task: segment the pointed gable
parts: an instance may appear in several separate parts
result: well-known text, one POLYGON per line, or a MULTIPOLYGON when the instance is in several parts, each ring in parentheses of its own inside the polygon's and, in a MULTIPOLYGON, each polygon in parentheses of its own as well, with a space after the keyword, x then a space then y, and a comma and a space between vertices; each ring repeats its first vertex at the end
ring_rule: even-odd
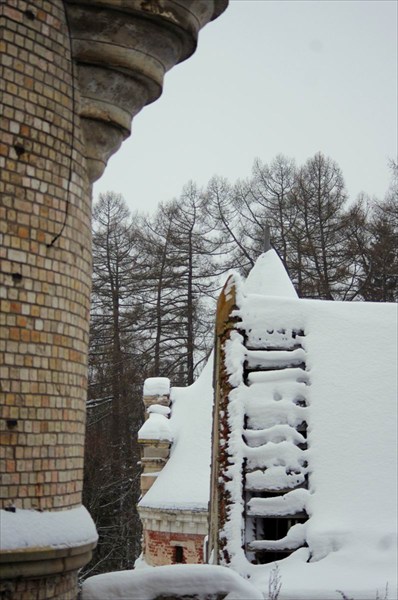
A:
POLYGON ((260 255, 254 266, 250 272, 244 284, 244 294, 255 294, 267 296, 276 296, 288 298, 297 298, 297 294, 284 266, 281 260, 275 250, 272 249, 260 255))

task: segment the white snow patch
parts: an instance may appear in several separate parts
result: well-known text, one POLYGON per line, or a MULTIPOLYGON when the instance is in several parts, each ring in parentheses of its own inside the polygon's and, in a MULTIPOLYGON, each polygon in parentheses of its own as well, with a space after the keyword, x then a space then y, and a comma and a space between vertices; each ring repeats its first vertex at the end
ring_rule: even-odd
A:
POLYGON ((285 441, 290 441, 297 445, 305 443, 305 439, 301 433, 289 425, 285 424, 278 424, 265 429, 256 430, 244 429, 244 435, 247 445, 251 447, 257 447, 269 442, 278 443, 285 441))
POLYGON ((290 491, 289 493, 280 496, 269 498, 252 498, 248 503, 248 514, 262 516, 283 516, 296 514, 307 510, 309 495, 308 490, 302 488, 290 491))
POLYGON ((231 331, 230 338, 225 341, 225 364, 226 370, 229 375, 229 383, 236 388, 242 382, 243 366, 245 359, 245 349, 243 345, 243 337, 237 331, 231 331))
POLYGON ((250 543, 250 549, 255 551, 263 549, 272 550, 280 550, 295 549, 306 543, 306 537, 307 523, 299 523, 292 526, 288 531, 287 535, 277 540, 255 540, 250 543))
POLYGON ((170 424, 170 420, 162 414, 160 414, 157 412, 151 412, 148 419, 144 423, 140 429, 138 433, 138 439, 146 440, 158 440, 173 441, 173 436, 171 430, 170 424))
POLYGON ((297 472, 289 473, 284 466, 270 466, 264 471, 258 469, 246 475, 246 490, 261 490, 265 489, 278 490, 295 487, 303 483, 305 479, 305 469, 298 473, 297 472))
POLYGON ((171 565, 147 569, 114 572, 95 576, 88 579, 84 582, 82 592, 82 600, 153 600, 159 596, 190 595, 203 599, 210 595, 227 594, 224 600, 264 600, 264 595, 248 581, 242 578, 230 569, 221 566, 205 565, 171 565))
POLYGON ((42 512, 31 510, 18 509, 14 512, 0 510, 0 546, 3 552, 20 549, 51 548, 68 548, 83 545, 97 541, 98 537, 93 520, 84 506, 72 509, 50 512, 42 512))
POLYGON ((160 396, 165 395, 169 395, 170 391, 170 382, 169 378, 163 377, 154 377, 150 378, 147 378, 144 383, 143 394, 145 396, 153 396, 158 395, 160 396))
POLYGON ((243 289, 243 294, 258 294, 264 296, 278 296, 290 298, 297 298, 297 294, 291 281, 280 259, 275 250, 271 249, 259 257, 249 274, 244 284, 243 289))

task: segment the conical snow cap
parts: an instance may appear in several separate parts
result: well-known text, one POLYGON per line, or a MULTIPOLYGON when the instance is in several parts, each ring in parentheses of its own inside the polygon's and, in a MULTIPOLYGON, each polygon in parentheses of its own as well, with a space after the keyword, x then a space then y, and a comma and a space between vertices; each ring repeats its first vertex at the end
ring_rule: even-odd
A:
POLYGON ((291 281, 276 251, 272 249, 260 255, 254 266, 250 272, 244 284, 243 289, 244 294, 255 294, 267 296, 273 296, 289 298, 298 298, 297 294, 291 281))

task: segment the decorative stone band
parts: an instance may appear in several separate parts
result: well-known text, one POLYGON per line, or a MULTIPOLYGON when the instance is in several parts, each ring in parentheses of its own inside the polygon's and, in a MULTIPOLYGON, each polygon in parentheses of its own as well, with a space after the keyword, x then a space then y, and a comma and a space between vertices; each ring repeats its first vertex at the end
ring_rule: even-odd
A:
POLYGON ((208 514, 207 510, 181 510, 177 509, 173 510, 159 509, 141 506, 139 504, 138 508, 139 514, 143 524, 144 530, 179 533, 186 534, 194 534, 206 536, 208 532, 208 514))
POLYGON ((53 512, 41 512, 30 510, 0 511, 0 544, 1 548, 0 557, 0 572, 1 578, 32 577, 56 574, 76 570, 88 563, 91 558, 92 552, 96 545, 98 537, 94 524, 87 510, 83 507, 73 509, 53 512))
POLYGON ((186 0, 182 3, 175 0, 90 0, 83 3, 79 0, 66 0, 68 19, 72 40, 72 55, 77 67, 77 74, 81 98, 80 115, 86 142, 86 155, 90 180, 94 181, 100 177, 110 156, 117 150, 124 139, 130 135, 132 118, 146 105, 157 99, 162 91, 164 74, 176 64, 186 59, 195 51, 199 30, 222 13, 227 6, 229 0, 186 0))
POLYGON ((30 548, 12 551, 2 551, 0 554, 0 579, 14 579, 18 577, 24 577, 28 578, 45 576, 59 574, 70 571, 76 571, 88 563, 91 559, 92 555, 92 550, 96 547, 96 542, 90 542, 90 543, 71 548, 30 548))

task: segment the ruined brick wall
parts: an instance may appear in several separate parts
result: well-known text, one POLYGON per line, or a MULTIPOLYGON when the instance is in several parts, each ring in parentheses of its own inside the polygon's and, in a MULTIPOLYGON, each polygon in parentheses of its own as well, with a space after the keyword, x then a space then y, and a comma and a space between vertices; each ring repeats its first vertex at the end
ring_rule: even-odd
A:
POLYGON ((79 120, 76 111, 78 97, 73 85, 70 43, 62 0, 32 2, 9 0, 0 8, 6 25, 1 43, 3 117, 1 121, 1 311, 3 320, 1 328, 1 453, 3 477, 1 492, 1 507, 13 506, 29 509, 60 509, 78 506, 81 502, 83 470, 84 422, 91 266, 90 195, 83 156, 79 120))
POLYGON ((145 555, 146 559, 151 565, 156 566, 175 564, 178 562, 185 564, 196 564, 203 563, 203 552, 204 536, 196 534, 185 534, 181 533, 144 530, 144 537, 145 555), (177 548, 183 549, 179 552, 177 548))
POLYGON ((146 562, 153 566, 169 565, 181 562, 185 564, 199 564, 204 562, 204 545, 208 527, 208 518, 207 511, 192 511, 184 509, 176 509, 172 510, 146 507, 139 505, 138 509, 143 525, 143 556, 146 562))
POLYGON ((214 365, 213 384, 215 393, 213 409, 211 477, 210 488, 209 523, 208 543, 206 561, 218 564, 223 560, 229 563, 229 558, 224 551, 225 539, 220 539, 220 531, 226 522, 230 505, 230 494, 225 488, 225 473, 229 464, 228 446, 226 442, 229 436, 228 413, 229 394, 232 389, 225 366, 225 344, 230 338, 231 332, 235 326, 238 319, 232 313, 237 309, 236 286, 233 276, 230 276, 224 286, 217 303, 214 354, 214 365))

